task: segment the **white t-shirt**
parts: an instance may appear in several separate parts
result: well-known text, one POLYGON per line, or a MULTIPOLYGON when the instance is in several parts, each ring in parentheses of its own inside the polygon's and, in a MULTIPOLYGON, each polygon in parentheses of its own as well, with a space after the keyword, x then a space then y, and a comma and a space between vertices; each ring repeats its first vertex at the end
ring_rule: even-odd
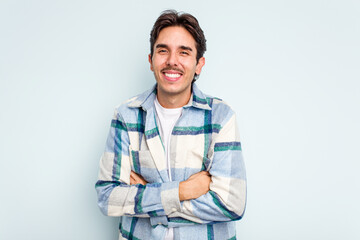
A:
MULTIPOLYGON (((171 173, 170 158, 170 144, 171 134, 175 125, 177 121, 181 115, 182 111, 182 107, 180 108, 173 108, 171 109, 162 107, 156 98, 154 102, 155 104, 156 115, 156 119, 158 126, 160 134, 160 136, 163 142, 165 151, 166 159, 166 164, 170 181, 172 181, 171 173)), ((170 227, 166 233, 164 240, 172 240, 174 239, 173 234, 173 229, 171 228, 170 227)))

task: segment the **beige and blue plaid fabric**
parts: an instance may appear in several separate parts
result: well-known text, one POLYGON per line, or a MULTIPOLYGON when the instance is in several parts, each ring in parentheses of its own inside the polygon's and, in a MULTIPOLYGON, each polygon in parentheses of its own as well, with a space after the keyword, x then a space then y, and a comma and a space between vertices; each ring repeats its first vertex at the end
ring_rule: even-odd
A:
POLYGON ((159 240, 164 238, 166 227, 173 227, 175 240, 182 239, 222 239, 236 239, 235 226, 234 220, 242 219, 246 201, 246 178, 235 114, 231 108, 221 100, 205 95, 193 84, 191 97, 189 103, 183 107, 183 111, 173 130, 171 138, 171 173, 173 181, 169 181, 165 158, 165 153, 157 125, 155 115, 154 101, 156 97, 156 85, 150 90, 133 98, 116 108, 107 140, 105 151, 100 161, 100 168, 99 177, 96 187, 98 195, 98 205, 104 214, 110 216, 121 216, 119 225, 120 239, 150 239, 159 240), (209 192, 196 199, 179 202, 179 182, 186 180, 192 175, 205 169, 210 172, 212 180, 209 192), (131 170, 141 175, 149 183, 145 185, 130 185, 130 174, 131 170))

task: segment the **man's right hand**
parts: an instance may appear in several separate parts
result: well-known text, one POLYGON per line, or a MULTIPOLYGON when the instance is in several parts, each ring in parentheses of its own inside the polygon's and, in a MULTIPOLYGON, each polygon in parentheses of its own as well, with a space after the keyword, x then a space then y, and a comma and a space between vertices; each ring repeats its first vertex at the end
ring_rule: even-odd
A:
POLYGON ((139 184, 146 185, 147 183, 145 179, 140 175, 136 173, 133 171, 131 171, 130 176, 130 185, 134 185, 139 184))
POLYGON ((211 175, 206 171, 202 171, 190 176, 187 180, 180 182, 179 187, 179 195, 180 201, 195 199, 206 193, 210 190, 211 175))

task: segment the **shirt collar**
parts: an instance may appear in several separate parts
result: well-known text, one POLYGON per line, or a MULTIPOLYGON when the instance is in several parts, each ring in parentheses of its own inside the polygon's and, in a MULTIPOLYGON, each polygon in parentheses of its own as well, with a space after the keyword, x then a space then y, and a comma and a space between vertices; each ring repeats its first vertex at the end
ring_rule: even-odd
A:
MULTIPOLYGON (((134 98, 128 103, 128 107, 133 108, 137 108, 142 107, 144 111, 146 111, 154 106, 154 101, 156 97, 157 85, 155 84, 152 88, 148 90, 134 98)), ((192 86, 192 93, 189 101, 185 106, 184 104, 183 108, 193 107, 206 110, 211 110, 211 108, 208 103, 206 96, 202 93, 195 83, 193 83, 192 86)))

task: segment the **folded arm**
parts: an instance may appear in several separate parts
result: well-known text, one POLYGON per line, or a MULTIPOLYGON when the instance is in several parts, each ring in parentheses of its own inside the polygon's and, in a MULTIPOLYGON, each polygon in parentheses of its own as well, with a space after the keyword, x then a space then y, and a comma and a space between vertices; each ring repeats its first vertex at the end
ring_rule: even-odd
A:
POLYGON ((232 112, 217 135, 214 135, 207 157, 211 160, 209 165, 206 170, 210 173, 211 179, 210 187, 208 192, 194 199, 186 200, 181 202, 181 211, 174 212, 167 215, 170 227, 180 226, 190 224, 205 224, 217 222, 232 221, 241 219, 245 211, 246 199, 246 176, 240 141, 235 114, 232 112))
MULTIPOLYGON (((193 175, 188 179, 179 183, 179 200, 182 201, 188 200, 195 199, 205 194, 210 190, 211 176, 207 171, 202 171, 193 175)), ((139 184, 144 185, 148 184, 144 178, 140 175, 136 173, 133 171, 131 171, 130 176, 130 184, 133 185, 139 184)))
POLYGON ((96 185, 98 196, 98 204, 104 215, 115 216, 129 215, 139 217, 150 217, 152 226, 160 223, 173 227, 191 224, 201 224, 237 220, 243 217, 246 199, 246 181, 245 170, 236 123, 235 116, 231 117, 213 140, 207 157, 212 161, 206 172, 200 173, 194 177, 182 182, 148 183, 143 179, 136 179, 136 175, 131 173, 129 154, 129 138, 126 126, 120 116, 116 116, 112 123, 107 143, 107 147, 100 163, 100 169, 99 180, 96 185))
MULTIPOLYGON (((195 174, 185 181, 179 183, 179 199, 181 202, 181 210, 173 211, 166 214, 162 218, 162 222, 168 222, 167 226, 174 227, 191 224, 205 224, 215 222, 231 221, 241 219, 244 213, 246 198, 246 183, 245 168, 241 152, 241 148, 236 123, 235 116, 233 116, 218 134, 211 147, 212 151, 209 154, 212 158, 211 166, 209 166, 208 171, 203 171, 195 174)), ((132 182, 132 184, 148 184, 138 174, 132 173, 143 182, 132 182)), ((169 208, 172 209, 171 203, 168 203, 169 208)))
POLYGON ((162 216, 171 211, 177 211, 181 209, 178 194, 179 182, 155 183, 149 183, 145 185, 138 184, 130 185, 130 181, 131 167, 129 153, 129 133, 126 125, 120 114, 115 112, 111 125, 110 131, 108 135, 105 151, 100 160, 100 168, 98 181, 95 186, 98 196, 98 204, 103 214, 110 216, 117 216, 128 215, 142 217, 162 216), (171 206, 171 209, 166 207, 171 206))

